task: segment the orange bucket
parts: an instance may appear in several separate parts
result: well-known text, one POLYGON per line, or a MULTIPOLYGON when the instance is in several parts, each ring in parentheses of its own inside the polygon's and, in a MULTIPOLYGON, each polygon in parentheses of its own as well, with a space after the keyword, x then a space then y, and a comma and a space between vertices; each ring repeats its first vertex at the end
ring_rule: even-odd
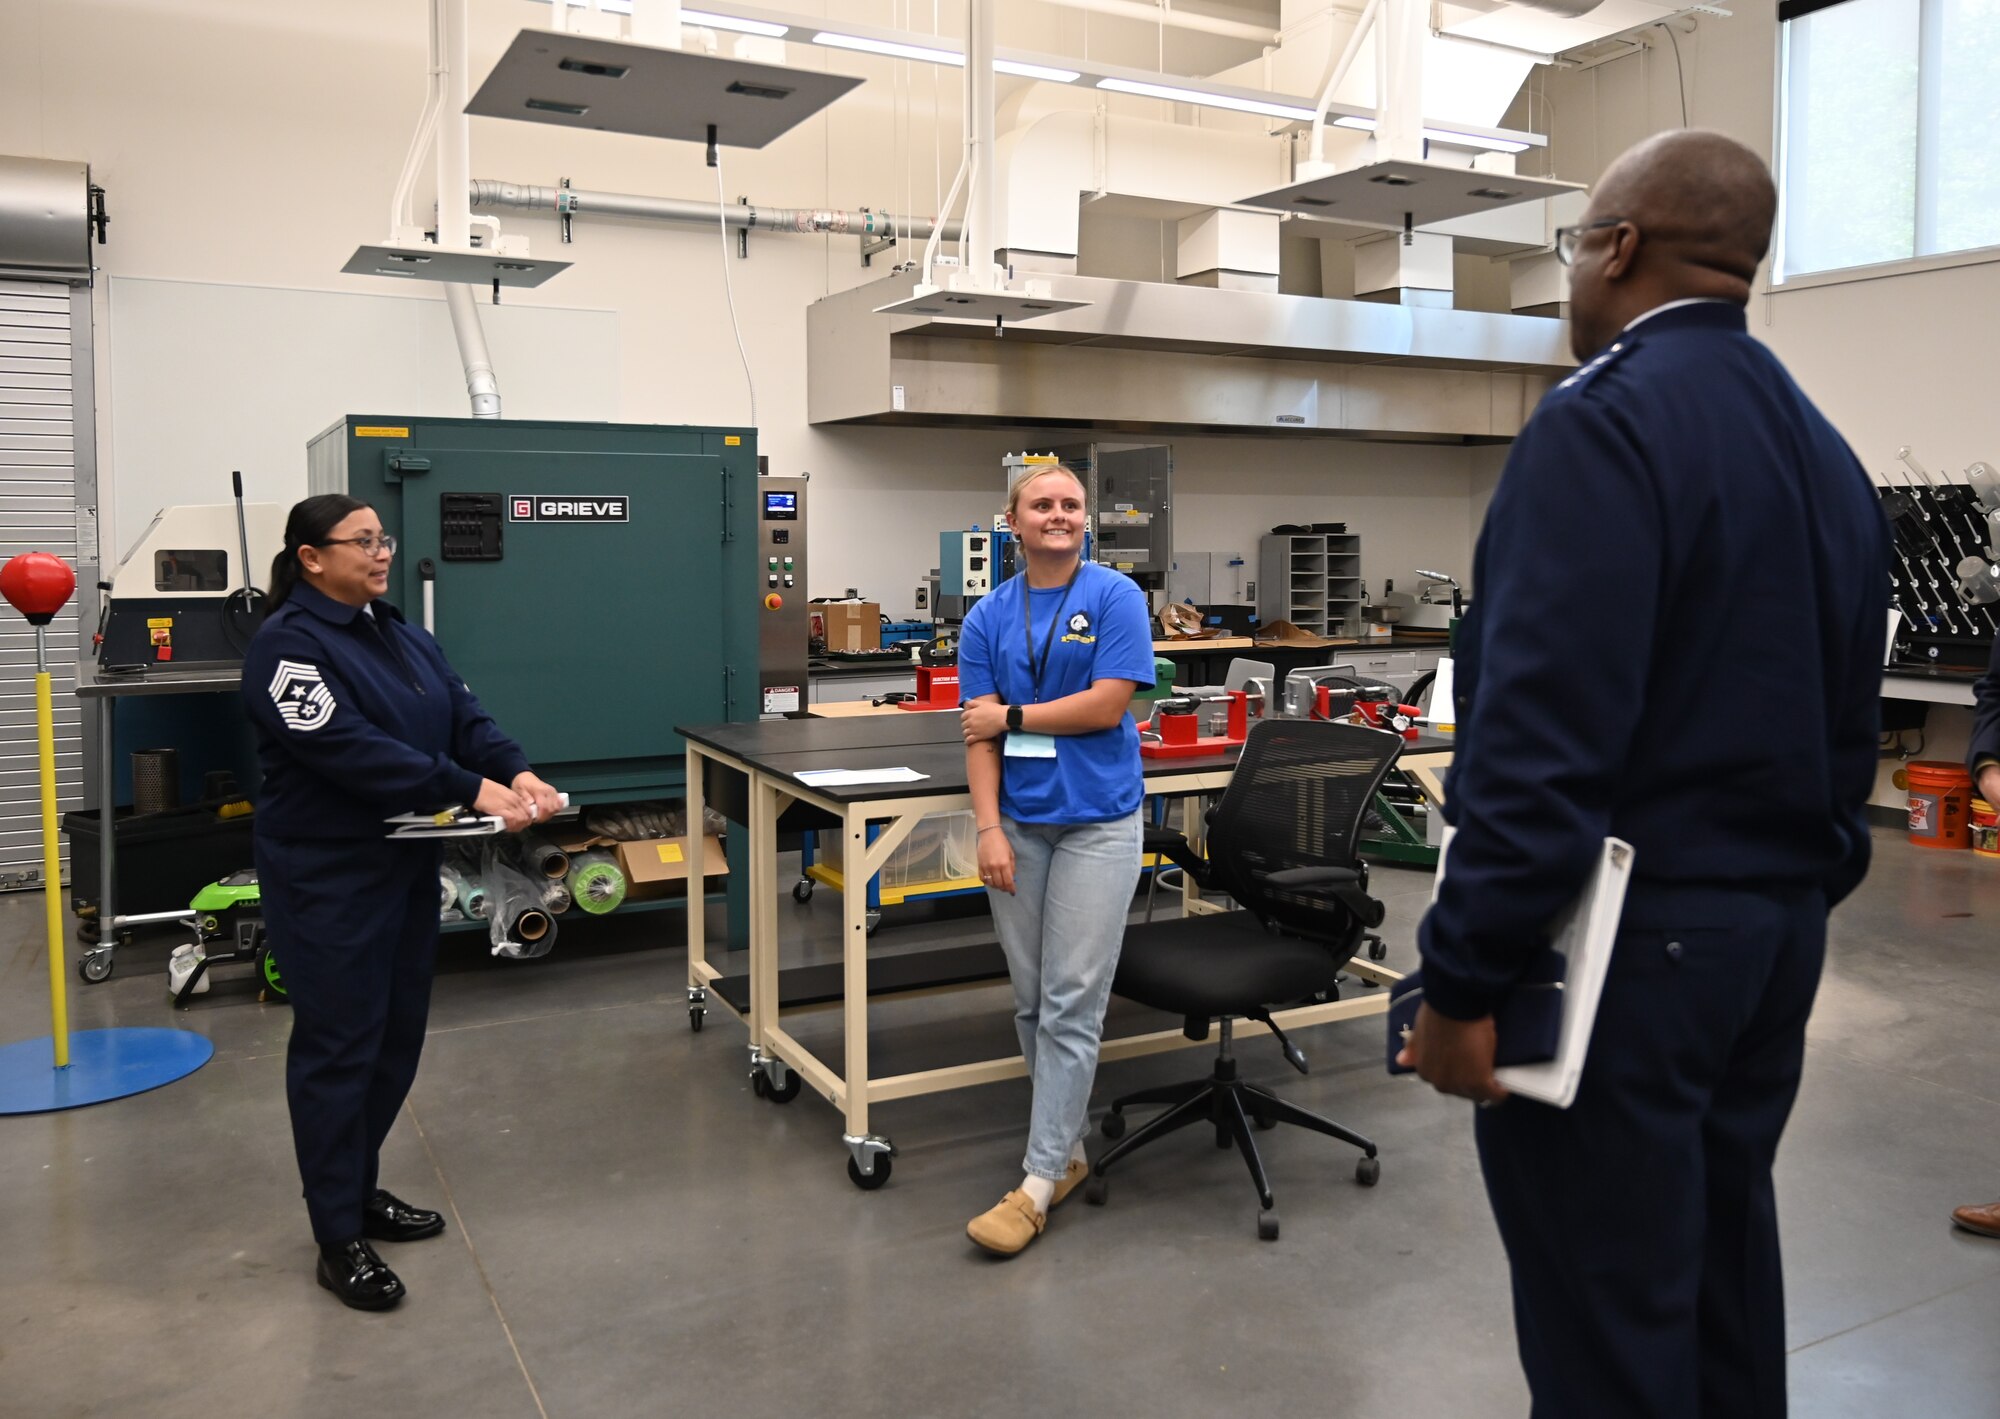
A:
POLYGON ((1899 776, 1908 792, 1908 838, 1915 846, 1959 850, 1970 845, 1969 806, 1973 798, 1971 776, 1962 764, 1949 761, 1915 761, 1899 776))
POLYGON ((1972 849, 1978 854, 1993 857, 2000 857, 2000 810, 1982 798, 1974 797, 1971 801, 1969 831, 1972 849))

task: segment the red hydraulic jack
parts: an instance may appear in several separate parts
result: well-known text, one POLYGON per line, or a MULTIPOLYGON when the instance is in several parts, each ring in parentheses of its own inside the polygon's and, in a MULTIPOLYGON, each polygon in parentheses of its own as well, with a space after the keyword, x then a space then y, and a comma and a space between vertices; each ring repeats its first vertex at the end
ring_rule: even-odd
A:
POLYGON ((1248 714, 1248 696, 1244 691, 1227 691, 1228 707, 1225 735, 1201 736, 1199 709, 1169 711, 1163 708, 1154 720, 1158 739, 1141 738, 1140 750, 1143 757, 1172 759, 1211 756, 1242 745, 1247 736, 1248 714))
POLYGON ((919 666, 917 670, 917 688, 915 698, 895 701, 899 709, 920 711, 939 710, 957 708, 960 702, 959 673, 957 666, 919 666))

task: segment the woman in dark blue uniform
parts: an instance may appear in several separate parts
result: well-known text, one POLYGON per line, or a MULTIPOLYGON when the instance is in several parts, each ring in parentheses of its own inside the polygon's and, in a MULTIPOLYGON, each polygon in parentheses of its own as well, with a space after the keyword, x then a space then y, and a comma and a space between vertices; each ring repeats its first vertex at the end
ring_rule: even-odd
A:
POLYGON ((370 507, 342 494, 308 497, 292 509, 271 577, 271 611, 244 658, 244 702, 256 730, 263 782, 253 835, 264 913, 294 1012, 287 1066, 287 1091, 304 1194, 318 1250, 317 1280, 352 1308, 382 1310, 400 1302, 405 1288, 369 1243, 434 1237, 445 1229, 440 1213, 410 1206, 377 1185, 379 1150, 412 1084, 424 1038, 439 920, 440 846, 434 841, 390 841, 384 819, 399 813, 466 803, 518 830, 557 811, 561 801, 478 704, 429 634, 408 624, 384 596, 395 545, 370 507))

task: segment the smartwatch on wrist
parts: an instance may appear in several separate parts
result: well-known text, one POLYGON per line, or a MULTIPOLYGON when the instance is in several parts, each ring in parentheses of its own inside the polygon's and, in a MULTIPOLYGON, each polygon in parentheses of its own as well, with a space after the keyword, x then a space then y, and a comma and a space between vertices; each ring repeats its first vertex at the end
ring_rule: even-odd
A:
POLYGON ((1023 727, 1023 706, 1016 704, 1010 704, 1006 711, 1006 726, 1011 731, 1020 731, 1023 727))

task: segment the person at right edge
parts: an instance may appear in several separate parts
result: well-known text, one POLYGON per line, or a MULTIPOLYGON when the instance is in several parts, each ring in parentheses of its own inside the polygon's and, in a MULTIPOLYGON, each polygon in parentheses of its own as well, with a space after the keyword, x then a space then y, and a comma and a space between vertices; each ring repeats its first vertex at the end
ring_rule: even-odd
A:
MULTIPOLYGON (((2000 805, 2000 637, 1996 637, 1988 671, 1975 685, 1975 719, 1965 758, 1980 797, 1989 804, 2000 805)), ((2000 1202, 1963 1205, 1953 1210, 1952 1221, 1957 1227, 1980 1236, 2000 1239, 2000 1202)))
POLYGON ((1777 195, 1763 162, 1720 133, 1681 130, 1643 141, 1604 173, 1581 223, 1558 234, 1557 253, 1571 267, 1572 347, 1583 365, 1543 399, 1512 449, 1478 543, 1475 600, 1457 643, 1459 743, 1444 813, 1457 830, 1437 899, 1418 929, 1426 993, 1403 1058, 1440 1091, 1478 1101, 1474 1132, 1490 1201, 1510 1263, 1518 1348, 1538 1419, 1772 1419, 1787 1412, 1782 1274, 1771 1165, 1802 1074, 1805 1029, 1824 959, 1827 913, 1866 875, 1889 574, 1887 526, 1857 458, 1746 324, 1745 308, 1772 229, 1777 195), (1634 844, 1633 874, 1577 1098, 1566 1111, 1507 1094, 1494 1076, 1494 1008, 1592 874, 1607 834, 1634 844))

